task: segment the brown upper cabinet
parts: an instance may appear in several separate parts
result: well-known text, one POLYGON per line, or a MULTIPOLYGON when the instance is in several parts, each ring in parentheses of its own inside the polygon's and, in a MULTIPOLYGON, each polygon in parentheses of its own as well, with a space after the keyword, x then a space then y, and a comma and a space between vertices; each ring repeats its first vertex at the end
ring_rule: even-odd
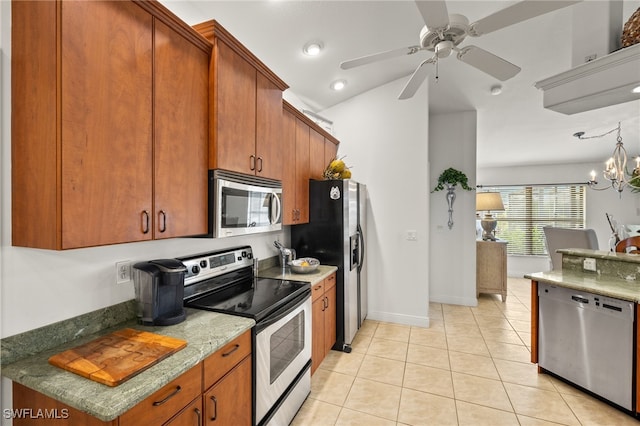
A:
POLYGON ((309 223, 309 179, 322 180, 324 170, 331 160, 336 157, 339 141, 327 133, 314 122, 288 102, 283 101, 283 140, 284 148, 283 157, 285 164, 282 180, 283 192, 283 225, 291 225, 309 223))
POLYGON ((282 140, 282 92, 289 87, 219 24, 214 19, 194 26, 196 30, 206 37, 213 45, 210 68, 210 129, 211 141, 209 153, 209 168, 214 169, 222 169, 279 180, 283 179, 282 140))
POLYGON ((13 1, 12 10, 12 245, 52 249, 67 249, 206 233, 207 185, 207 106, 209 43, 157 2, 31 2, 13 1))

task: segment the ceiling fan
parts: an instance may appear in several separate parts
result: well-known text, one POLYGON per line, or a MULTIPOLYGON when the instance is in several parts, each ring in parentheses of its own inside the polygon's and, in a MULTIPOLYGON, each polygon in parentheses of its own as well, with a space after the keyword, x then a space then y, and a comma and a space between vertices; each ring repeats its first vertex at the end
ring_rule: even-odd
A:
POLYGON ((500 29, 562 8, 579 2, 582 0, 555 0, 551 1, 529 0, 520 1, 470 24, 465 16, 457 14, 448 14, 445 0, 415 0, 416 4, 425 24, 420 33, 420 44, 373 54, 342 62, 339 67, 344 70, 403 55, 411 55, 424 50, 434 52, 433 56, 420 63, 397 98, 408 99, 414 95, 430 71, 426 64, 437 64, 438 60, 448 57, 453 51, 457 51, 457 59, 470 65, 502 81, 508 80, 520 72, 521 68, 479 47, 470 45, 461 48, 457 46, 468 36, 477 37, 500 29))

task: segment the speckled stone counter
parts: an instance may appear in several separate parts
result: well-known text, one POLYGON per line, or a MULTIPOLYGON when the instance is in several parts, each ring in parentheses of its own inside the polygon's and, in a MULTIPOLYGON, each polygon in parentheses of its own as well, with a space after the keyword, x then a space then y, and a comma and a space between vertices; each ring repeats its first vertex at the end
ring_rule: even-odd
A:
POLYGON ((292 280, 310 282, 312 286, 320 282, 337 270, 337 266, 319 265, 317 269, 312 273, 302 274, 292 272, 288 267, 284 269, 280 266, 274 266, 264 270, 259 270, 258 275, 264 278, 270 278, 292 280))
POLYGON ((640 256, 636 255, 584 249, 562 249, 557 251, 563 254, 562 270, 558 271, 539 272, 525 275, 525 278, 545 282, 564 287, 634 302, 640 303, 640 256), (596 259, 596 271, 585 271, 583 267, 584 258, 596 259))
POLYGON ((54 348, 50 348, 36 354, 2 366, 2 376, 10 379, 105 421, 113 420, 180 375, 188 370, 235 338, 254 326, 255 322, 251 319, 199 310, 187 309, 187 320, 177 325, 161 327, 150 327, 138 325, 135 320, 127 321, 88 336, 69 341, 54 348), (49 364, 47 359, 52 355, 88 342, 98 337, 126 327, 142 330, 186 340, 188 342, 186 347, 125 382, 115 387, 111 387, 95 382, 49 364))

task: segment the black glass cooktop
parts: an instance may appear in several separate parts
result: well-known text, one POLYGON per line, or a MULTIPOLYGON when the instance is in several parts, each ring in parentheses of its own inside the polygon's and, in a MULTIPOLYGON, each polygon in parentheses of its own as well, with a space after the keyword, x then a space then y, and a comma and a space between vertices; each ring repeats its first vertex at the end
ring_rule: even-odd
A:
POLYGON ((298 298, 310 291, 310 284, 306 282, 265 278, 253 278, 242 283, 238 283, 228 287, 185 302, 185 306, 194 308, 242 316, 251 318, 258 322, 290 301, 298 298))

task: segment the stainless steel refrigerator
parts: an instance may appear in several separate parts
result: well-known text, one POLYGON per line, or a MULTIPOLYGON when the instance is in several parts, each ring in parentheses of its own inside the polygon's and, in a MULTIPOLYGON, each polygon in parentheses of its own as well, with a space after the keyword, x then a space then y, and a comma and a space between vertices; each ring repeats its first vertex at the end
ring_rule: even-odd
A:
POLYGON ((294 225, 291 229, 291 244, 296 250, 298 257, 315 257, 323 264, 338 266, 336 285, 337 303, 336 334, 336 343, 332 349, 350 352, 352 340, 367 315, 367 287, 366 270, 364 266, 365 254, 366 204, 367 195, 365 186, 352 180, 335 180, 317 181, 311 180, 310 185, 310 220, 308 224, 294 225))

